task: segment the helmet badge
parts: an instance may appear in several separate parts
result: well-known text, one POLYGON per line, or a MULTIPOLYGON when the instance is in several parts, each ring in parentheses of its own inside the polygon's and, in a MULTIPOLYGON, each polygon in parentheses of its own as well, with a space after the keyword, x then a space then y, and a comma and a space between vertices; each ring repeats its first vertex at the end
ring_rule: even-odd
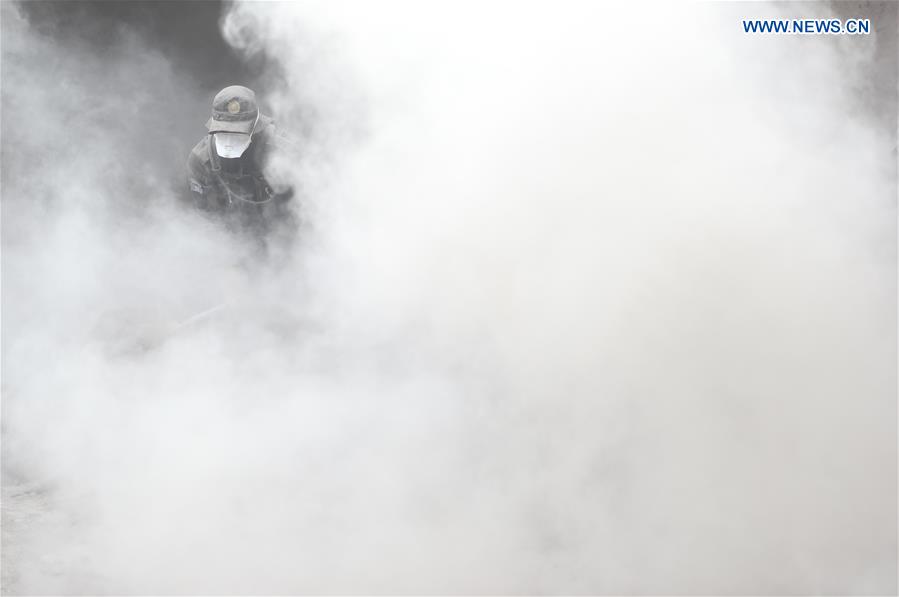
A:
POLYGON ((232 98, 227 105, 227 109, 230 114, 237 114, 240 110, 240 104, 238 100, 232 98))

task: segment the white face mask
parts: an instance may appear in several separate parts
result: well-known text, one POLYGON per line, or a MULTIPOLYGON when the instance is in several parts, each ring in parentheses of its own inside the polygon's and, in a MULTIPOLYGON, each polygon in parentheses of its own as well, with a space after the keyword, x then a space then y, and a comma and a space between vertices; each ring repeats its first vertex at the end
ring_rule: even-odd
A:
POLYGON ((214 134, 215 148, 218 155, 224 158, 237 158, 241 156, 251 143, 251 135, 240 133, 229 133, 219 132, 214 134))

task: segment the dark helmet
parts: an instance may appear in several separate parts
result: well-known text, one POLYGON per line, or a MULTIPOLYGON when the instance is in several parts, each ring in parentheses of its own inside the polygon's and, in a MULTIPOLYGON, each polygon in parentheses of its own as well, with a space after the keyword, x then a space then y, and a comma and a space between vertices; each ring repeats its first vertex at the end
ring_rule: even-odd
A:
POLYGON ((209 133, 213 134, 216 151, 221 157, 230 158, 240 157, 250 144, 252 135, 259 120, 259 111, 254 91, 242 86, 234 85, 222 89, 214 98, 212 108, 212 114, 206 125, 209 133))

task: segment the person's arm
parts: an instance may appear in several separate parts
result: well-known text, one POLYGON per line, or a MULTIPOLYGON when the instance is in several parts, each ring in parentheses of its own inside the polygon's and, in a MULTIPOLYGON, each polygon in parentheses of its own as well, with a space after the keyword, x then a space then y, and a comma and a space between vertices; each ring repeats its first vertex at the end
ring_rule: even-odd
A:
POLYGON ((300 158, 299 146, 294 139, 270 122, 265 131, 265 153, 268 160, 272 160, 266 170, 266 181, 275 199, 279 201, 285 201, 291 199, 295 193, 290 178, 284 170, 298 165, 300 158))
POLYGON ((217 192, 215 187, 212 183, 208 170, 202 162, 197 158, 196 154, 192 152, 188 160, 187 171, 188 173, 187 178, 188 192, 194 206, 203 209, 211 209, 217 205, 217 192))

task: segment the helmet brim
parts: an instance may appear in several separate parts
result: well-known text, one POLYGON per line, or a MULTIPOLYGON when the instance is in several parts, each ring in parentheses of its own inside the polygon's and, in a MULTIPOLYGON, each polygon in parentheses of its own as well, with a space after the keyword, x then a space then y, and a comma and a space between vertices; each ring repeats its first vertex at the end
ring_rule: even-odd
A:
POLYGON ((218 120, 211 118, 206 122, 206 127, 209 133, 223 132, 230 133, 240 133, 250 135, 254 132, 255 126, 259 119, 258 115, 253 120, 238 120, 234 121, 222 120, 218 120))

